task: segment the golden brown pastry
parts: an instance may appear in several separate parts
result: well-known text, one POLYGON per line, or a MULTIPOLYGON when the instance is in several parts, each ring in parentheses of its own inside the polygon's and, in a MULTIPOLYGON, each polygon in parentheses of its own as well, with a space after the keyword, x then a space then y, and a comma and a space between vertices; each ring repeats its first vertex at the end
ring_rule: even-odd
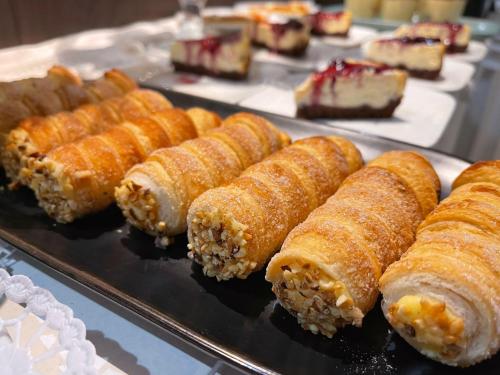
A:
POLYGON ((439 181, 432 167, 422 155, 413 152, 398 151, 385 154, 346 179, 336 193, 322 206, 313 211, 305 221, 294 229, 287 237, 280 252, 272 258, 267 268, 266 279, 273 284, 272 289, 283 306, 296 317, 304 329, 331 337, 339 328, 349 324, 360 326, 364 315, 373 308, 378 296, 378 280, 388 265, 397 260, 413 243, 418 225, 422 221, 424 211, 430 209, 430 202, 437 201, 439 181), (407 171, 413 171, 412 177, 407 171))
POLYGON ((389 267, 380 280, 380 289, 383 294, 382 308, 387 319, 403 338, 423 354, 448 365, 469 366, 494 355, 500 348, 500 186, 498 161, 477 163, 464 171, 454 183, 455 189, 425 220, 419 227, 416 242, 400 260, 389 267))
POLYGON ((335 192, 342 182, 349 174, 362 166, 362 158, 355 146, 347 140, 337 137, 314 137, 297 141, 290 146, 270 156, 263 161, 249 168, 230 184, 207 191, 196 199, 190 207, 187 220, 188 224, 189 256, 203 266, 203 273, 220 281, 230 279, 235 277, 245 279, 252 273, 261 269, 280 246, 288 233, 297 225, 305 219, 309 213, 323 203, 335 192))
POLYGON ((228 183, 247 168, 290 143, 289 138, 266 119, 249 113, 239 113, 227 118, 220 128, 213 130, 203 137, 184 143, 178 147, 160 150, 154 153, 143 163, 136 166, 130 170, 115 193, 117 202, 130 223, 149 234, 156 236, 158 245, 167 246, 170 241, 169 237, 185 231, 187 211, 194 199, 207 190, 228 183))
POLYGON ((31 117, 21 122, 19 126, 10 132, 5 143, 2 155, 2 162, 8 176, 14 183, 29 184, 29 173, 23 173, 24 180, 19 178, 21 169, 28 165, 30 158, 37 158, 47 153, 58 146, 78 140, 86 136, 100 133, 124 121, 130 120, 173 107, 171 103, 156 91, 136 89, 122 96, 112 98, 93 104, 84 105, 72 112, 62 112, 46 117, 31 117))
MULTIPOLYGON (((67 223, 85 215, 102 210, 114 201, 113 190, 132 166, 145 160, 150 153, 160 148, 174 146, 199 135, 199 129, 208 129, 207 123, 199 126, 201 115, 194 122, 186 111, 179 109, 168 109, 148 116, 122 123, 101 134, 87 137, 79 141, 60 146, 37 159, 31 159, 27 168, 30 174, 30 186, 34 191, 41 207, 58 222, 67 223)), ((207 112, 206 119, 215 126, 219 124, 213 120, 217 117, 207 112)))
POLYGON ((495 184, 500 185, 500 160, 493 160, 489 161, 483 161, 477 162, 462 172, 456 179, 453 184, 454 189, 460 186, 468 183, 477 182, 490 182, 495 184))
POLYGON ((0 83, 0 152, 7 135, 21 120, 31 116, 45 116, 59 112, 72 110, 83 104, 90 103, 95 103, 108 98, 121 95, 136 88, 136 83, 121 71, 115 69, 105 73, 103 77, 97 80, 82 84, 79 78, 64 67, 56 66, 49 70, 45 78, 28 79, 12 82, 0 83))

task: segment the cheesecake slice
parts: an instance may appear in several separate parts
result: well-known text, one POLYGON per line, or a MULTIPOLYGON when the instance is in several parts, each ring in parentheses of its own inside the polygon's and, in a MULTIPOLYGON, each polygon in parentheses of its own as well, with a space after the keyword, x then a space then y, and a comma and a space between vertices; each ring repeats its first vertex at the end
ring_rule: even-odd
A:
POLYGON ((297 107, 297 117, 310 118, 384 118, 391 117, 395 109, 401 102, 407 78, 407 73, 401 70, 362 60, 338 59, 331 62, 327 68, 312 74, 301 84, 295 89, 295 99, 297 107))
POLYGON ((421 23, 405 25, 400 26, 395 32, 395 35, 399 37, 419 37, 436 39, 440 39, 445 45, 448 53, 461 53, 466 51, 471 38, 471 30, 469 26, 464 24, 444 22, 425 22, 421 23))
POLYGON ((291 56, 300 56, 305 53, 309 44, 311 32, 310 24, 307 17, 291 17, 280 15, 272 15, 255 22, 252 34, 252 40, 254 45, 266 48, 276 53, 291 56))
POLYGON ((364 56, 368 59, 375 62, 385 64, 392 67, 404 69, 413 77, 424 79, 434 80, 438 78, 440 74, 446 49, 445 45, 438 39, 402 37, 400 38, 382 39, 369 42, 363 49, 364 56))
POLYGON ((249 34, 241 29, 221 29, 216 32, 212 31, 208 36, 198 39, 187 39, 176 40, 171 47, 171 61, 176 71, 186 72, 223 78, 237 80, 245 79, 248 75, 251 59, 251 43, 249 34))
POLYGON ((308 3, 297 1, 293 1, 286 3, 265 2, 261 4, 255 4, 249 10, 249 16, 254 22, 254 26, 251 34, 254 45, 266 48, 276 53, 292 56, 300 56, 304 54, 308 47, 311 33, 311 28, 309 16, 312 9, 308 3))
POLYGON ((322 36, 326 36, 347 37, 352 23, 352 13, 348 11, 335 12, 319 11, 311 16, 312 32, 313 34, 322 36))

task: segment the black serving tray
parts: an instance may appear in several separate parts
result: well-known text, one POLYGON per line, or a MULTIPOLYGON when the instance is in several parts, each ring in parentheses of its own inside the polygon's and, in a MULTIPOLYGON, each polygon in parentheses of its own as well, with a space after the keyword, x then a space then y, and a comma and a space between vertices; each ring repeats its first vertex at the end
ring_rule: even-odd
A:
MULTIPOLYGON (((201 269, 186 257, 186 238, 184 234, 175 238, 175 244, 167 250, 155 248, 152 238, 130 227, 115 207, 68 225, 58 224, 47 217, 37 204, 32 192, 25 188, 15 192, 4 189, 0 194, 0 236, 17 247, 55 269, 62 272, 201 348, 251 372, 295 374, 353 374, 357 373, 438 374, 499 374, 500 356, 469 369, 453 369, 427 359, 404 342, 387 324, 378 305, 366 317, 362 329, 347 327, 330 339, 303 331, 286 311, 277 304, 262 271, 253 275, 247 280, 235 280, 221 283, 203 276, 201 269)), ((317 124, 273 115, 265 116, 296 138, 320 134, 339 134, 354 140, 367 160, 388 149, 419 149, 431 159, 442 179, 445 195, 453 178, 469 164, 465 161, 439 153, 376 137, 354 133, 317 124)), ((183 94, 165 91, 165 95, 176 105, 182 107, 201 106, 215 111, 224 116, 241 110, 241 108, 183 94)), ((1 177, 0 183, 6 184, 5 177, 1 177)))

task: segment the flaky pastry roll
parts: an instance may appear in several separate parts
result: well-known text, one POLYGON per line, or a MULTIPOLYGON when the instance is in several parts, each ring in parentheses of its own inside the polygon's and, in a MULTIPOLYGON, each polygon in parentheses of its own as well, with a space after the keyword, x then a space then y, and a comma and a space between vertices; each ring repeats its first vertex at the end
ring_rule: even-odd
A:
POLYGON ((333 194, 348 175, 363 166, 360 153, 352 143, 344 139, 336 137, 314 137, 297 141, 290 146, 270 156, 263 161, 247 169, 243 174, 228 185, 207 191, 196 199, 190 207, 187 220, 188 224, 189 256, 196 262, 202 265, 204 274, 220 281, 230 279, 235 277, 245 279, 253 272, 261 270, 282 243, 288 233, 307 217, 309 213, 323 203, 333 194))
POLYGON ((475 163, 471 166, 463 171, 455 180, 453 184, 454 189, 460 186, 468 183, 479 182, 488 182, 500 185, 500 160, 493 160, 489 161, 480 161, 475 163))
POLYGON ((69 85, 82 86, 82 82, 80 78, 68 69, 62 66, 55 65, 48 70, 46 76, 39 78, 30 78, 7 82, 0 82, 0 103, 9 100, 16 100, 23 97, 33 90, 49 92, 53 92, 69 85))
POLYGON ((171 103, 159 93, 151 90, 142 90, 138 89, 130 92, 125 95, 108 99, 98 103, 84 105, 72 112, 62 112, 46 117, 31 117, 21 122, 19 126, 11 131, 8 135, 2 155, 2 160, 7 176, 15 183, 28 184, 29 173, 23 173, 24 180, 19 178, 21 169, 28 165, 30 158, 37 158, 47 153, 58 146, 78 140, 86 136, 100 133, 124 121, 131 120, 172 107, 171 103))
MULTIPOLYGON (((49 215, 59 222, 67 223, 85 215, 102 210, 114 201, 114 189, 132 166, 145 160, 147 156, 157 149, 177 145, 200 134, 198 129, 206 130, 208 127, 199 115, 193 122, 188 112, 178 109, 168 109, 148 116, 122 123, 101 134, 87 137, 79 141, 57 147, 46 155, 30 161, 28 167, 30 175, 30 186, 36 194, 39 204, 49 215)), ((206 120, 214 126, 218 126, 217 116, 207 111, 206 120)))
POLYGON ((228 183, 246 169, 289 143, 289 138, 266 119, 249 113, 238 113, 224 120, 221 127, 210 132, 203 137, 184 143, 177 147, 160 150, 154 153, 144 162, 131 169, 115 192, 117 202, 130 223, 140 229, 157 237, 157 245, 168 246, 171 237, 186 230, 186 217, 189 208, 194 199, 207 190, 228 183))
POLYGON ((465 170, 454 183, 455 189, 420 225, 415 243, 401 259, 390 266, 380 280, 380 289, 383 294, 382 308, 387 319, 403 338, 423 354, 448 365, 469 366, 494 355, 500 349, 500 186, 498 178, 500 170, 498 161, 478 163, 465 170))
POLYGON ((7 135, 22 120, 31 116, 45 116, 64 111, 69 111, 87 103, 96 103, 108 98, 119 96, 136 88, 136 83, 121 71, 114 69, 105 73, 101 79, 83 84, 78 77, 65 68, 56 66, 50 69, 46 77, 5 83, 0 83, 0 152, 7 135))
POLYGON ((414 241, 416 231, 425 210, 430 208, 429 202, 437 201, 438 179, 431 165, 419 153, 399 151, 385 154, 346 179, 335 194, 322 206, 313 211, 305 221, 294 229, 287 237, 280 252, 272 258, 267 268, 266 279, 273 284, 272 289, 285 309, 294 315, 304 329, 331 337, 335 334, 338 328, 350 324, 360 326, 366 313, 372 309, 378 297, 378 280, 387 266, 398 259, 414 241), (436 198, 432 199, 429 195, 432 190, 436 198), (414 171, 413 178, 408 174, 410 170, 414 171))

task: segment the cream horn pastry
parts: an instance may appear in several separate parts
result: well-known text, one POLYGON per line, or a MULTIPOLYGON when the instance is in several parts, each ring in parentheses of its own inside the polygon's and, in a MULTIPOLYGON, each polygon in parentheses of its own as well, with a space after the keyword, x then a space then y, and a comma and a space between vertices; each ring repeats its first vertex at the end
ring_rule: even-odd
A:
POLYGON ((7 135, 23 119, 33 116, 44 116, 74 109, 81 105, 88 103, 96 103, 108 98, 122 95, 127 92, 137 88, 136 82, 122 72, 116 69, 106 72, 102 78, 83 84, 79 77, 75 75, 65 68, 60 66, 55 66, 49 70, 46 77, 25 79, 19 81, 0 83, 0 152, 7 135))
POLYGON ((192 203, 188 215, 189 256, 196 262, 202 265, 204 274, 220 281, 230 279, 235 277, 245 279, 253 272, 261 270, 282 243, 288 233, 297 225, 304 220, 310 212, 323 203, 333 194, 348 175, 362 166, 362 158, 355 146, 347 140, 336 137, 314 137, 297 141, 290 146, 274 154, 248 169, 230 184, 205 192, 192 203))
POLYGON ((403 257, 388 268, 380 280, 380 289, 383 295, 382 309, 388 321, 405 340, 423 354, 433 359, 452 366, 470 366, 494 355, 500 349, 500 186, 499 182, 500 168, 498 161, 478 163, 465 170, 454 183, 455 189, 425 220, 419 227, 416 241, 403 257))
POLYGON ((267 268, 266 279, 272 283, 272 289, 282 306, 297 318, 302 328, 331 337, 336 333, 337 329, 349 324, 360 326, 366 313, 372 309, 378 297, 378 280, 388 265, 397 260, 413 243, 418 225, 423 220, 425 212, 431 209, 430 202, 436 202, 440 185, 438 178, 429 162, 418 153, 403 151, 394 151, 382 155, 364 168, 348 177, 333 196, 323 205, 312 212, 305 221, 290 232, 281 249, 271 260, 267 268))
POLYGON ((249 113, 239 113, 227 118, 219 129, 214 129, 203 137, 184 143, 177 147, 160 150, 154 153, 143 163, 136 166, 129 171, 115 192, 117 203, 130 223, 136 227, 156 237, 158 246, 168 246, 171 237, 186 230, 186 216, 191 203, 206 190, 228 183, 243 172, 247 168, 289 144, 289 137, 265 119, 249 113))
POLYGON ((454 189, 462 185, 475 182, 488 182, 500 185, 500 160, 492 160, 490 161, 480 161, 475 163, 471 166, 462 172, 455 180, 453 184, 454 189))
POLYGON ((2 155, 2 161, 7 175, 12 181, 14 186, 17 183, 28 185, 29 173, 20 174, 21 169, 25 168, 31 158, 37 158, 47 153, 58 146, 76 141, 86 136, 100 133, 124 121, 131 120, 173 107, 165 97, 155 91, 138 89, 130 92, 123 96, 111 98, 95 104, 88 104, 80 107, 72 112, 62 112, 46 117, 31 117, 21 122, 19 126, 11 131, 8 135, 2 155))
MULTIPOLYGON (((114 189, 120 182, 130 168, 146 159, 149 154, 160 148, 174 146, 200 135, 199 129, 207 129, 207 124, 197 125, 200 120, 200 115, 194 122, 187 112, 180 109, 168 109, 152 115, 124 122, 103 133, 85 138, 79 141, 60 146, 52 150, 46 155, 30 161, 28 168, 30 175, 30 186, 34 192, 41 207, 58 222, 67 223, 85 215, 103 210, 114 201, 114 189)), ((219 124, 218 117, 208 111, 204 119, 215 127, 219 124)))

